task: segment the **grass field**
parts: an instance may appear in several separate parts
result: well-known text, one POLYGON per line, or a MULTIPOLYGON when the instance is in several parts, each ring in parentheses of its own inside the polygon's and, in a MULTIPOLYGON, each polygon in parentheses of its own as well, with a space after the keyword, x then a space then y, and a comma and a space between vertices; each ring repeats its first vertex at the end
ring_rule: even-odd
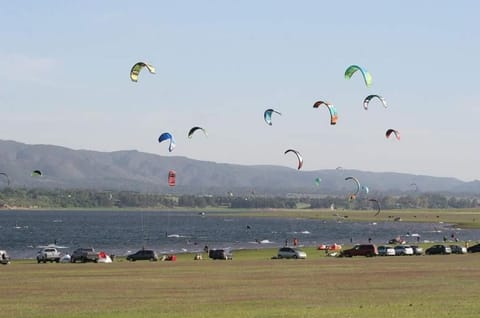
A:
POLYGON ((337 258, 325 257, 324 253, 307 247, 308 260, 272 260, 277 250, 254 250, 236 251, 232 261, 215 261, 211 260, 193 261, 193 256, 188 254, 179 255, 176 262, 130 262, 120 259, 111 264, 37 264, 32 260, 15 261, 9 265, 0 267, 1 286, 0 291, 0 317, 357 317, 478 317, 480 313, 480 254, 436 256, 417 256, 337 258))
POLYGON ((353 221, 378 222, 383 221, 392 221, 398 216, 402 221, 411 222, 421 222, 436 223, 440 222, 454 224, 466 228, 480 228, 480 209, 407 209, 383 210, 376 216, 376 211, 370 210, 337 210, 333 211, 329 209, 293 209, 277 210, 273 209, 269 210, 250 210, 238 211, 230 209, 231 210, 221 212, 222 215, 237 215, 267 217, 309 218, 323 219, 326 220, 333 219, 338 219, 339 216, 348 218, 348 220, 353 221))

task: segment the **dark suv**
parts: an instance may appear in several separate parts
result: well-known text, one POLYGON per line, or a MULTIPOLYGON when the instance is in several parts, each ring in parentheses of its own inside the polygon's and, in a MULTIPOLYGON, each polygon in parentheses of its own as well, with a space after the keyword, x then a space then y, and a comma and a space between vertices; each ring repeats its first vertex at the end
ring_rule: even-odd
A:
POLYGON ((475 244, 477 245, 474 245, 470 247, 467 248, 467 251, 470 253, 480 252, 480 244, 475 244))
POLYGON ((451 254, 451 249, 449 246, 443 245, 433 245, 425 250, 425 254, 428 255, 440 254, 444 255, 447 254, 451 254))
POLYGON ((133 254, 128 255, 126 258, 129 261, 145 260, 154 261, 158 261, 158 257, 155 251, 142 249, 133 254))
POLYGON ((229 252, 225 250, 221 249, 215 249, 213 250, 209 250, 209 258, 216 259, 228 260, 232 260, 233 259, 233 255, 229 252))
POLYGON ((378 251, 376 245, 372 244, 358 244, 356 245, 350 249, 349 249, 342 251, 340 255, 345 257, 360 256, 364 256, 369 257, 376 256, 378 255, 378 251))

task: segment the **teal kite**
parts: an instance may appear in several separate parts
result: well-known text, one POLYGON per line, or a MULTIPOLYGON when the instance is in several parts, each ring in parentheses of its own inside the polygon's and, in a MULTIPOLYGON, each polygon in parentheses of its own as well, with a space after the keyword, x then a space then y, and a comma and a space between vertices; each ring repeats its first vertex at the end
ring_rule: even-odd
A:
POLYGON ((368 110, 368 106, 370 101, 374 98, 378 98, 382 103, 385 108, 387 108, 387 104, 385 99, 381 96, 377 95, 369 95, 364 99, 363 104, 363 106, 365 110, 368 110))
POLYGON ((370 74, 365 68, 355 65, 350 65, 346 70, 344 75, 347 80, 351 78, 355 72, 359 71, 362 73, 366 86, 369 87, 372 85, 372 78, 370 74))
POLYGON ((273 112, 274 113, 281 115, 281 113, 273 109, 266 109, 264 113, 264 119, 267 124, 271 126, 272 124, 272 120, 271 120, 273 112))
POLYGON ((328 109, 330 113, 331 119, 330 125, 335 125, 337 121, 338 117, 337 111, 335 107, 331 104, 327 102, 323 101, 318 101, 314 103, 313 108, 318 108, 323 105, 325 105, 328 109))

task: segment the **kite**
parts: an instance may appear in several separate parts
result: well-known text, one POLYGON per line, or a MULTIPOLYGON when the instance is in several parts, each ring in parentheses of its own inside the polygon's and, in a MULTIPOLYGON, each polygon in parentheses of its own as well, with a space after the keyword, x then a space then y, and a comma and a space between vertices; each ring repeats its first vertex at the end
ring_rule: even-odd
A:
POLYGON ((330 113, 331 119, 330 125, 335 125, 337 121, 338 117, 338 115, 335 107, 331 104, 327 102, 322 101, 318 101, 314 103, 313 108, 318 108, 323 105, 325 105, 328 109, 330 113))
POLYGON ((298 162, 298 170, 300 170, 302 168, 303 164, 303 159, 300 153, 297 151, 293 149, 289 149, 285 151, 284 154, 286 154, 290 152, 292 152, 297 156, 298 162))
POLYGON ((367 70, 362 67, 355 65, 350 65, 346 70, 344 76, 346 80, 350 79, 355 72, 359 71, 361 72, 365 82, 366 86, 369 87, 372 85, 372 78, 370 74, 367 70))
POLYGON ((374 98, 376 98, 380 100, 385 108, 387 108, 387 104, 385 99, 381 96, 377 95, 369 95, 364 99, 363 104, 363 106, 365 110, 368 110, 368 106, 370 101, 374 98))
POLYGON ((281 115, 281 113, 273 109, 266 109, 264 113, 264 119, 267 124, 271 126, 272 124, 271 118, 273 113, 275 113, 279 115, 281 115))
POLYGON ((362 186, 362 190, 366 193, 364 194, 368 194, 369 192, 369 188, 366 186, 362 186))
POLYGON ((155 74, 155 69, 152 65, 142 62, 138 62, 132 66, 130 73, 130 78, 133 82, 137 82, 138 81, 138 77, 140 72, 144 67, 148 69, 148 70, 151 74, 155 74))
POLYGON ((176 180, 176 172, 174 170, 170 170, 168 174, 168 182, 169 186, 175 186, 176 180))
POLYGON ((388 139, 393 132, 397 140, 400 140, 400 132, 396 130, 392 129, 388 129, 386 132, 386 139, 387 137, 388 139))
POLYGON ((202 127, 194 126, 196 127, 192 127, 189 131, 188 134, 188 138, 192 138, 193 134, 198 130, 204 131, 202 132, 206 135, 204 136, 208 136, 208 134, 205 129, 201 128, 202 127))
POLYGON ((31 176, 38 177, 43 175, 41 171, 39 170, 34 170, 33 172, 32 170, 31 176))
POLYGON ((356 186, 356 191, 350 195, 350 200, 355 200, 356 197, 360 191, 361 187, 359 180, 356 178, 350 176, 345 178, 346 181, 351 180, 353 180, 356 186))
POLYGON ((160 143, 166 140, 168 140, 170 141, 169 148, 169 152, 172 152, 176 145, 175 141, 173 137, 170 133, 166 132, 167 133, 162 133, 158 139, 159 144, 160 143))
POLYGON ((373 202, 375 203, 377 210, 376 214, 373 216, 377 216, 380 212, 381 210, 379 201, 375 199, 370 199, 367 201, 373 202))
POLYGON ((1 175, 5 176, 7 184, 8 187, 10 184, 10 179, 8 175, 9 174, 3 173, 5 172, 0 172, 0 176, 1 175))

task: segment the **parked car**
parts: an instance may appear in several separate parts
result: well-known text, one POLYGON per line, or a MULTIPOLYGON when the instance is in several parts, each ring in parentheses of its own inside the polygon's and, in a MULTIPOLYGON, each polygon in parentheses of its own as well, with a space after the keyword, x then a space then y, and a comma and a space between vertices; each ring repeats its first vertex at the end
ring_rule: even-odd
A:
POLYGON ((358 244, 356 245, 350 249, 345 250, 341 252, 340 256, 350 257, 355 256, 364 256, 368 257, 377 256, 378 254, 378 250, 375 244, 358 244))
POLYGON ((465 247, 458 245, 450 245, 452 255, 453 254, 466 254, 468 252, 466 247, 465 247))
POLYGON ((74 251, 71 256, 71 262, 74 263, 78 261, 83 262, 81 263, 90 262, 98 262, 99 257, 99 253, 94 250, 94 248, 89 247, 91 248, 79 248, 74 251))
POLYGON ((158 256, 156 252, 152 250, 149 250, 143 249, 141 250, 140 250, 135 253, 129 255, 125 258, 129 261, 145 260, 154 261, 158 261, 158 256))
POLYGON ((6 251, 4 250, 0 250, 0 264, 5 265, 9 264, 10 262, 10 258, 6 251))
POLYGON ((36 260, 37 258, 37 263, 42 263, 40 262, 46 263, 47 261, 52 262, 56 261, 54 262, 58 263, 59 262, 61 257, 61 253, 54 247, 45 247, 40 250, 37 253, 36 260))
POLYGON ((426 249, 425 252, 426 255, 443 254, 451 254, 451 252, 452 252, 450 247, 445 245, 434 245, 429 248, 426 249))
POLYGON ((412 245, 413 253, 415 255, 423 255, 424 249, 420 246, 416 245, 412 245))
POLYGON ((467 248, 467 252, 471 253, 480 252, 480 244, 475 244, 477 245, 474 245, 470 247, 467 248))
POLYGON ((407 245, 398 245, 394 247, 395 251, 395 254, 400 256, 409 255, 409 256, 414 254, 413 249, 411 246, 407 245))
POLYGON ((306 259, 307 257, 307 253, 298 248, 287 247, 283 247, 279 249, 277 254, 277 258, 285 258, 290 259, 288 258, 301 259, 306 259))
POLYGON ((217 259, 228 260, 232 260, 233 258, 233 254, 230 252, 226 250, 222 249, 211 249, 213 250, 209 250, 209 258, 216 260, 217 259))
POLYGON ((395 250, 392 246, 384 245, 380 245, 382 246, 378 246, 377 251, 378 249, 378 255, 381 256, 395 256, 395 250))

